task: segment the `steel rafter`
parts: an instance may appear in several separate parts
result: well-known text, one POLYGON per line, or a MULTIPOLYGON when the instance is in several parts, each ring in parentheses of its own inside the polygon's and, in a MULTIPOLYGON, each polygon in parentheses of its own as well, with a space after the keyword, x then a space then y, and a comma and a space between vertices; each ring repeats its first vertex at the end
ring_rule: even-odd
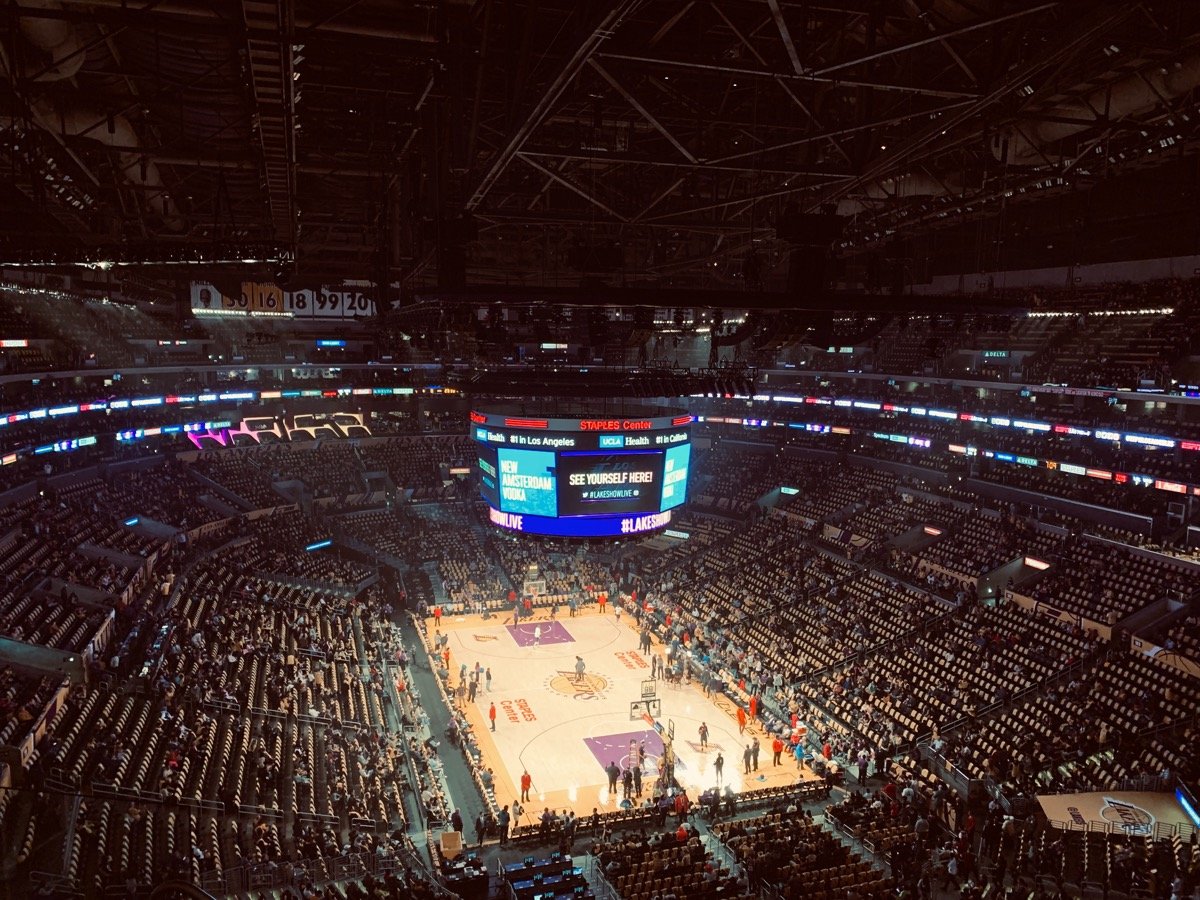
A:
POLYGON ((295 236, 295 174, 294 117, 291 0, 243 0, 242 5, 246 32, 247 58, 255 105, 258 135, 272 224, 277 238, 291 242, 295 236))
POLYGON ((792 187, 788 186, 750 196, 743 196, 687 209, 663 213, 641 220, 645 222, 666 221, 678 216, 692 215, 697 213, 726 208, 737 205, 751 203, 761 200, 778 198, 816 189, 835 182, 831 181, 792 187))
MULTIPOLYGON (((855 189, 868 182, 911 170, 912 166, 929 157, 917 155, 931 146, 935 146, 935 152, 949 149, 939 138, 961 125, 971 121, 1018 87, 1028 83, 1038 72, 1053 66, 1059 66, 1078 53, 1092 41, 1127 18, 1135 9, 1109 6, 1112 12, 1089 27, 1081 28, 1074 34, 1048 48, 1046 52, 1012 71, 983 98, 917 132, 896 149, 878 158, 854 180, 837 185, 812 202, 810 208, 853 193, 855 189)), ((953 138, 950 144, 957 144, 960 138, 953 138)))
POLYGON ((1018 19, 1057 8, 1062 4, 1057 0, 977 22, 973 22, 948 31, 909 41, 866 55, 817 68, 810 73, 816 76, 823 76, 838 71, 910 51, 935 43, 944 42, 950 39, 977 31, 991 28, 1018 19))
MULTIPOLYGON (((731 19, 717 2, 711 2, 710 7, 738 39, 740 45, 750 52, 761 66, 767 66, 767 61, 753 44, 731 19)), ((782 78, 776 78, 775 82, 779 87, 812 124, 821 129, 825 130, 810 106, 802 100, 790 84, 782 78)), ((847 163, 851 163, 851 157, 841 142, 830 136, 829 143, 847 163)))
MULTIPOLYGON (((998 208, 1005 191, 1057 174, 1090 180, 1123 167, 1108 151, 1153 144, 1137 167, 1194 153, 1196 137, 1188 124, 1172 124, 1170 150, 1158 147, 1158 113, 1116 115, 1115 87, 1142 74, 1176 121, 1188 123, 1196 94, 1163 91, 1152 68, 1186 62, 1200 48, 1200 6, 1179 0, 1129 4, 1135 14, 1116 19, 1117 1, 1080 4, 1043 0, 757 0, 457 0, 395 5, 368 0, 60 0, 2 9, 20 51, 15 70, 35 74, 50 61, 17 32, 78 26, 78 77, 36 91, 64 112, 89 111, 78 128, 32 146, 87 191, 88 210, 78 219, 63 206, 62 234, 85 245, 114 221, 135 234, 134 197, 166 190, 186 213, 186 234, 165 221, 160 241, 275 235, 301 249, 298 267, 307 277, 374 276, 386 266, 408 286, 430 281, 443 258, 431 249, 428 222, 475 218, 463 241, 467 279, 569 282, 576 274, 563 247, 618 240, 625 247, 620 278, 653 277, 696 286, 734 279, 747 235, 768 255, 780 252, 772 224, 794 198, 803 210, 845 199, 855 254, 874 231, 904 237, 998 208), (131 119, 137 138, 113 141, 113 116, 131 119), (1019 140, 1022 154, 1007 161, 988 137, 1019 140), (138 175, 148 162, 163 174, 147 186, 138 175)), ((51 213, 61 199, 15 166, 8 180, 51 213)), ((9 110, 19 120, 27 88, 14 78, 9 110)))
MULTIPOLYGON (((122 14, 143 16, 150 25, 183 23, 189 28, 193 22, 213 23, 222 28, 226 25, 226 15, 219 2, 212 0, 151 0, 139 4, 124 0, 59 0, 66 5, 94 7, 120 10, 122 14)), ((437 37, 427 31, 397 27, 391 21, 342 21, 338 19, 346 9, 341 9, 331 15, 327 12, 316 18, 297 18, 292 23, 299 31, 318 32, 384 41, 432 45, 437 43, 437 37)), ((352 3, 347 9, 357 5, 352 3)))
MULTIPOLYGON (((795 177, 799 176, 825 178, 855 177, 849 173, 803 168, 779 168, 750 165, 726 165, 719 161, 705 159, 690 163, 673 159, 669 160, 640 157, 636 158, 594 153, 588 154, 569 151, 534 150, 527 148, 522 148, 521 155, 530 157, 586 161, 594 164, 639 166, 657 168, 692 169, 696 171, 750 173, 795 177)), ((821 138, 808 138, 805 143, 821 138)))
POLYGON ((553 106, 597 49, 625 20, 642 6, 645 0, 620 0, 589 32, 536 100, 532 109, 521 121, 503 149, 494 156, 465 205, 466 211, 473 211, 479 206, 529 137, 540 125, 553 106))
POLYGON ((799 139, 762 147, 740 153, 726 155, 711 162, 724 164, 738 159, 747 159, 759 155, 802 146, 809 144, 880 128, 914 119, 927 118, 967 106, 972 105, 973 101, 964 100, 931 108, 824 132, 799 139))
POLYGON ((611 86, 666 139, 671 143, 688 162, 693 164, 697 163, 697 158, 639 101, 610 73, 594 58, 590 58, 587 63, 611 86))
POLYGON ((767 0, 773 18, 796 75, 804 75, 805 69, 797 50, 789 28, 778 0, 767 0))
POLYGON ((518 152, 517 157, 530 166, 605 212, 622 222, 628 222, 627 218, 567 179, 560 174, 542 165, 536 161, 518 152))
POLYGON ((952 99, 976 99, 980 96, 978 91, 954 90, 916 84, 905 84, 861 78, 843 78, 810 74, 799 74, 720 63, 708 63, 692 60, 628 53, 602 52, 597 55, 602 60, 616 60, 653 66, 748 77, 756 77, 800 83, 832 85, 842 88, 860 88, 952 99))

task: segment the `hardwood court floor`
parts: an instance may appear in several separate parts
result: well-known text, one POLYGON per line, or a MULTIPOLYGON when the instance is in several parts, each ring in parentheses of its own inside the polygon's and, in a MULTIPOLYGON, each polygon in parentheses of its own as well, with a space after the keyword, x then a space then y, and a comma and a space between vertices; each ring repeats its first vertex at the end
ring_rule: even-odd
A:
MULTIPOLYGON (((494 771, 497 803, 508 804, 517 799, 522 771, 529 770, 533 784, 523 822, 534 822, 546 807, 559 811, 571 808, 581 815, 620 808, 623 792, 610 793, 604 767, 613 762, 625 766, 641 741, 646 743, 648 771, 643 781, 643 797, 650 797, 663 740, 647 721, 630 721, 630 703, 641 698, 641 682, 649 677, 651 660, 637 649, 638 635, 627 612, 618 623, 611 604, 603 616, 593 607, 571 619, 565 613, 552 623, 545 612, 513 628, 512 620, 471 616, 444 617, 440 627, 449 635, 451 686, 456 687, 461 664, 492 669, 491 693, 481 688, 474 703, 464 703, 465 712, 479 743, 485 765, 494 771), (487 714, 491 702, 497 706, 496 731, 490 732, 487 714), (576 681, 576 656, 584 658, 585 678, 576 681), (535 642, 534 632, 540 625, 541 641, 535 642)), ((798 767, 785 753, 780 767, 772 766, 771 737, 755 724, 739 737, 735 706, 725 697, 709 699, 695 685, 671 685, 661 679, 657 686, 663 728, 674 722, 678 778, 693 800, 717 782, 713 764, 718 754, 724 755, 723 782, 738 791, 797 783, 798 767), (761 743, 758 772, 744 773, 743 749, 756 735, 761 743), (709 726, 708 747, 701 749, 698 734, 701 721, 709 726)), ((652 652, 662 654, 665 648, 656 640, 652 652)), ((807 766, 802 772, 806 781, 814 778, 807 766)), ((432 636, 433 619, 426 622, 432 636)))

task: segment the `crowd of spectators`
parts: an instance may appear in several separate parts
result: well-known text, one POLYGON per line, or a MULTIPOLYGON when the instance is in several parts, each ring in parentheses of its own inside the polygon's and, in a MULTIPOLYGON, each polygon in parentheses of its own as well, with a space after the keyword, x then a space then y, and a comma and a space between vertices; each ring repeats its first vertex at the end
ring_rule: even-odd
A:
POLYGON ((854 328, 843 329, 836 342, 855 345, 848 354, 813 353, 812 365, 831 370, 853 370, 904 375, 935 375, 1076 385, 1132 388, 1142 384, 1169 389, 1172 363, 1193 349, 1200 326, 1200 279, 1168 279, 1141 283, 1117 283, 1065 289, 1043 287, 1012 292, 1011 302, 1031 308, 1031 315, 998 316, 990 313, 939 315, 897 315, 876 325, 876 334, 864 339, 854 328), (964 352, 1005 349, 1013 356, 967 365, 962 362, 964 352), (1049 317, 1038 314, 1050 309, 1059 315, 1049 317))
POLYGON ((1085 677, 1078 673, 1062 684, 1052 685, 1026 703, 948 741, 942 753, 956 759, 972 777, 990 776, 1011 790, 1033 793, 1058 793, 1094 790, 1119 790, 1123 785, 1159 779, 1166 771, 1193 783, 1200 777, 1200 768, 1191 749, 1197 736, 1193 715, 1200 691, 1194 679, 1143 656, 1123 655, 1106 658, 1085 677))
POLYGON ((718 823, 713 831, 745 868, 752 885, 756 887, 766 885, 776 894, 791 900, 856 896, 865 900, 895 896, 895 883, 875 866, 838 840, 835 835, 812 820, 811 816, 785 810, 730 823, 718 823))
POLYGON ((923 557, 943 568, 973 577, 977 577, 1026 554, 1043 558, 1057 542, 1056 538, 1038 531, 1031 523, 1019 517, 979 515, 965 517, 941 539, 921 553, 923 557))
POLYGON ((1137 553, 1118 544, 1075 533, 1048 555, 1053 567, 1033 588, 1033 597, 1081 616, 1112 624, 1147 604, 1164 599, 1187 600, 1196 574, 1187 564, 1162 557, 1137 553))
MULTIPOLYGON (((436 434, 425 437, 406 436, 361 446, 361 459, 366 471, 384 471, 396 486, 402 489, 411 489, 413 499, 421 500, 438 499, 448 495, 445 482, 450 467, 469 466, 474 465, 474 447, 470 440, 459 434, 436 434)), ((437 430, 430 424, 430 430, 437 430)))
POLYGON ((166 459, 161 465, 109 474, 105 479, 85 481, 70 494, 76 498, 76 504, 94 516, 121 519, 146 517, 184 532, 226 518, 222 514, 198 501, 199 484, 188 475, 187 467, 172 459, 166 459))
POLYGON ((362 494, 366 489, 355 449, 352 445, 327 440, 305 449, 295 449, 282 444, 271 445, 256 454, 256 462, 266 470, 273 482, 295 480, 302 481, 315 498, 343 498, 351 494, 362 494))
POLYGON ((82 492, 49 491, 5 507, 3 519, 5 535, 0 546, 0 572, 5 580, 0 593, 0 634, 16 640, 78 653, 90 645, 105 621, 114 613, 133 617, 141 590, 149 586, 148 575, 151 561, 172 549, 166 542, 136 534, 104 517, 92 514, 82 492))
POLYGON ((40 714, 59 687, 61 681, 47 676, 24 672, 10 665, 0 665, 0 746, 18 746, 24 739, 36 718, 40 714))
POLYGON ((796 472, 793 476, 794 484, 787 485, 798 492, 782 500, 781 508, 803 518, 813 520, 826 520, 833 514, 847 510, 873 506, 882 498, 892 495, 897 479, 892 473, 864 468, 848 468, 833 460, 806 466, 804 471, 796 472))
POLYGON ((373 574, 374 568, 365 562, 348 557, 332 539, 333 524, 310 519, 295 509, 283 509, 256 520, 253 537, 227 549, 227 558, 243 567, 245 571, 285 579, 300 579, 354 594, 360 584, 373 574), (329 541, 329 545, 311 550, 306 548, 329 541))
POLYGON ((599 842, 592 849, 609 882, 623 900, 642 900, 676 898, 747 900, 755 896, 750 878, 740 878, 720 865, 706 849, 692 827, 682 820, 677 827, 665 827, 660 832, 648 835, 644 831, 628 832, 613 840, 599 842))
MULTIPOLYGON (((376 828, 404 826, 415 808, 430 821, 446 820, 449 800, 438 791, 438 750, 403 730, 390 739, 383 727, 420 718, 409 697, 395 710, 388 682, 404 654, 388 595, 362 586, 377 569, 340 545, 341 534, 404 562, 411 602, 498 608, 536 577, 548 603, 637 590, 629 610, 652 617, 673 659, 708 689, 726 689, 739 704, 758 697, 764 723, 777 730, 794 714, 842 760, 911 758, 920 742, 959 771, 1025 792, 1111 786, 1166 772, 1195 784, 1193 714, 1200 697, 1194 678, 1104 645, 1094 630, 1037 617, 1012 604, 981 605, 970 580, 1025 552, 1051 564, 1032 590, 1036 598, 1078 616, 1113 623, 1163 597, 1188 602, 1191 568, 1090 535, 1041 528, 1011 507, 992 512, 964 485, 946 489, 849 461, 723 441, 697 456, 696 477, 707 502, 676 521, 691 537, 672 544, 663 536, 625 547, 522 541, 489 529, 474 502, 402 503, 387 510, 288 509, 215 535, 174 591, 175 606, 136 626, 163 639, 155 652, 98 666, 111 684, 146 663, 146 694, 84 690, 68 706, 34 763, 72 785, 109 785, 138 793, 138 804, 89 799, 78 820, 95 842, 78 848, 78 883, 102 886, 174 871, 196 879, 241 865, 317 869, 333 854, 392 852, 376 828), (949 525, 937 540, 901 551, 887 545, 924 521, 949 525), (186 814, 164 808, 162 800, 196 801, 186 814), (798 489, 771 502, 756 502, 784 485, 798 489), (301 817, 298 830, 280 826, 285 816, 301 817)), ((16 537, 0 549, 0 565, 12 586, 0 601, 0 630, 7 634, 33 620, 42 630, 19 632, 40 644, 74 646, 76 621, 63 633, 54 609, 102 613, 71 598, 71 584, 118 594, 168 561, 162 544, 115 522, 136 513, 182 527, 191 472, 170 462, 152 469, 86 478, 0 509, 0 527, 16 537)), ((692 835, 652 848, 692 867, 663 873, 659 892, 741 891, 766 882, 787 896, 884 896, 929 876, 982 879, 973 844, 938 849, 930 873, 889 860, 890 872, 853 855, 816 822, 800 820, 790 834, 769 817, 751 825, 737 819, 720 835, 745 868, 748 886, 692 854, 692 835)), ((335 445, 316 450, 219 451, 201 455, 199 470, 251 504, 282 499, 270 486, 273 477, 295 478, 336 502, 371 468, 354 446, 335 445)), ((918 821, 958 828, 965 816, 935 802, 933 774, 892 792, 854 796, 829 816, 882 854, 924 841, 918 821)), ((12 722, 45 694, 0 672, 0 690, 12 722)), ((433 435, 434 449, 410 454, 435 471, 462 450, 462 439, 433 435)), ((387 440, 377 460, 406 459, 417 438, 387 440)), ((1193 652, 1189 620, 1181 619, 1167 636, 1181 652, 1193 652)))
POLYGON ((435 563, 441 578, 443 592, 455 609, 483 610, 484 604, 506 600, 512 587, 488 546, 488 534, 475 518, 470 507, 464 508, 457 503, 443 506, 432 506, 419 512, 417 525, 423 557, 435 563))
POLYGON ((272 480, 267 472, 258 462, 256 454, 242 450, 207 452, 200 455, 193 464, 196 472, 231 494, 249 509, 263 509, 283 505, 287 500, 272 487, 272 480))
MULTIPOLYGON (((46 766, 69 785, 110 785, 142 800, 126 809, 126 803, 89 803, 81 811, 77 830, 96 839, 80 847, 73 869, 79 885, 147 885, 171 873, 205 884, 210 875, 221 885, 225 870, 248 867, 267 885, 280 878, 292 883, 336 877, 334 860, 358 853, 389 858, 412 847, 405 839, 385 837, 404 833, 407 794, 415 795, 408 773, 406 742, 393 712, 383 659, 398 659, 399 644, 388 622, 393 612, 381 591, 368 591, 350 598, 252 577, 226 554, 206 558, 184 578, 179 602, 158 616, 154 630, 164 636, 149 658, 149 694, 90 692, 67 710, 44 749, 46 766), (158 804, 171 799, 194 811, 180 817, 158 804), (131 854, 143 837, 153 852, 131 854), (377 660, 364 681, 362 659, 377 660), (295 832, 283 827, 284 818, 296 820, 295 832)), ((129 670, 128 661, 113 659, 108 670, 113 676, 129 670)))
POLYGON ((1166 650, 1179 652, 1192 659, 1200 659, 1200 612, 1194 612, 1184 616, 1171 624, 1163 641, 1163 645, 1166 650))
POLYGON ((339 533, 349 538, 367 543, 375 552, 392 556, 411 566, 418 566, 423 562, 421 549, 415 539, 421 527, 422 519, 417 516, 415 510, 411 512, 405 509, 388 508, 383 510, 376 509, 344 515, 338 519, 335 527, 339 533))
POLYGON ((916 526, 928 523, 937 523, 949 527, 957 516, 955 508, 938 501, 919 496, 909 491, 902 490, 894 493, 885 493, 837 523, 838 536, 832 539, 842 552, 849 554, 859 551, 867 555, 878 553, 889 539, 900 536, 916 526))

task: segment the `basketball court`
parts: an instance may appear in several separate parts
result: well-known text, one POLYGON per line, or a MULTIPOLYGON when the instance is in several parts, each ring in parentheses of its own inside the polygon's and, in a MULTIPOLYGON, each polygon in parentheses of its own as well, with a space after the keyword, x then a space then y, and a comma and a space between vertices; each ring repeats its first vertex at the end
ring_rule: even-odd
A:
MULTIPOLYGON (((484 764, 494 771, 497 803, 508 804, 518 798, 521 774, 528 769, 533 784, 523 822, 534 822, 546 807, 559 811, 572 807, 580 816, 622 808, 623 789, 610 793, 605 769, 611 762, 624 769, 645 745, 642 800, 651 797, 667 745, 674 751, 676 780, 686 787, 693 801, 718 782, 714 766, 718 755, 724 756, 722 787, 729 784, 735 792, 797 783, 799 770, 786 751, 778 768, 772 765, 771 738, 757 725, 748 726, 745 735, 739 737, 735 706, 725 697, 706 698, 699 686, 650 680, 651 659, 638 650, 638 636, 627 613, 618 621, 610 608, 604 615, 594 610, 551 622, 545 613, 514 626, 511 618, 484 620, 478 616, 443 618, 441 627, 449 638, 451 686, 456 688, 461 664, 492 670, 491 692, 485 692, 482 679, 475 702, 466 704, 466 714, 483 753, 484 764), (760 743, 758 771, 745 774, 742 751, 756 736, 760 743), (699 733, 702 721, 709 727, 708 747, 701 747, 699 733), (489 730, 488 710, 496 703, 496 732, 489 730), (582 658, 586 671, 577 675, 577 658, 582 658)), ((665 654, 662 643, 654 642, 654 653, 665 654)), ((805 780, 815 778, 806 766, 805 780)), ((426 620, 432 636, 433 619, 426 620)))

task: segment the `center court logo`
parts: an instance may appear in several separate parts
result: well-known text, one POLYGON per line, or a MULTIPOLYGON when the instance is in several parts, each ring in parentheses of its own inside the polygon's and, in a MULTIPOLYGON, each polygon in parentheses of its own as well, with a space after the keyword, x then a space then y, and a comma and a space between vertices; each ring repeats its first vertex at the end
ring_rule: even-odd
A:
POLYGON ((584 701, 604 699, 604 692, 609 688, 609 680, 603 676, 592 673, 586 673, 579 679, 574 671, 560 670, 546 682, 546 687, 561 695, 584 701))
POLYGON ((1104 797, 1104 805, 1100 811, 1101 818, 1106 821, 1118 825, 1126 834, 1136 836, 1149 836, 1152 832, 1157 819, 1148 811, 1139 806, 1109 797, 1104 797))

